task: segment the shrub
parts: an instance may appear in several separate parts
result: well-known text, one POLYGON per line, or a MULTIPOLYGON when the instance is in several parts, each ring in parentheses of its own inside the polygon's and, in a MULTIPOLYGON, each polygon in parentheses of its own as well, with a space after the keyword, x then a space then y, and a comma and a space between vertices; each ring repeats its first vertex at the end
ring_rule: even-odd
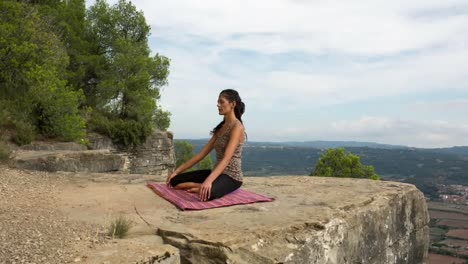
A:
POLYGON ((11 153, 11 151, 8 145, 2 141, 0 141, 0 163, 2 163, 8 160, 11 153))
POLYGON ((31 124, 24 122, 20 121, 15 123, 16 131, 16 135, 14 136, 14 140, 19 146, 30 144, 35 137, 35 133, 34 128, 31 124))
POLYGON ((335 149, 331 148, 326 150, 326 152, 322 153, 316 165, 314 170, 309 176, 317 175, 315 176, 338 177, 364 178, 376 180, 380 180, 378 176, 374 171, 373 166, 366 166, 361 163, 360 157, 349 152, 345 152, 344 148, 339 148, 335 149))
POLYGON ((153 132, 153 127, 151 122, 149 123, 139 122, 134 120, 128 119, 123 119, 114 117, 109 118, 100 113, 95 112, 90 122, 90 129, 99 133, 107 136, 111 138, 114 143, 127 147, 134 145, 138 145, 145 142, 146 138, 153 132))
POLYGON ((124 216, 121 215, 111 221, 111 223, 107 230, 107 235, 111 236, 113 238, 117 237, 118 238, 124 238, 133 224, 133 222, 124 216))
MULTIPOLYGON (((69 87, 65 86, 63 81, 57 81, 54 85, 47 86, 45 85, 38 85, 31 90, 33 100, 35 107, 33 108, 34 118, 36 122, 36 125, 41 134, 47 137, 57 137, 67 141, 77 141, 85 136, 85 121, 80 115, 79 109, 78 109, 80 102, 84 100, 84 94, 80 91, 74 91, 69 87)), ((38 83, 42 82, 37 76, 38 83)), ((48 76, 45 72, 43 76, 48 76)))

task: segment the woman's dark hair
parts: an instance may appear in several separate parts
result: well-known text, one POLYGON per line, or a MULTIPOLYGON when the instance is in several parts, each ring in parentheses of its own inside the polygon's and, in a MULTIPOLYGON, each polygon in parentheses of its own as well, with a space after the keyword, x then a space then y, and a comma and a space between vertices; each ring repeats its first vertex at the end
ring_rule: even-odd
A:
MULTIPOLYGON (((237 91, 232 89, 227 89, 222 91, 221 90, 220 96, 224 96, 223 97, 230 102, 236 102, 236 107, 235 105, 234 111, 236 118, 243 124, 242 118, 241 118, 245 111, 245 105, 242 101, 237 91)), ((225 120, 223 120, 212 130, 210 134, 215 134, 222 126, 225 122, 225 120)))

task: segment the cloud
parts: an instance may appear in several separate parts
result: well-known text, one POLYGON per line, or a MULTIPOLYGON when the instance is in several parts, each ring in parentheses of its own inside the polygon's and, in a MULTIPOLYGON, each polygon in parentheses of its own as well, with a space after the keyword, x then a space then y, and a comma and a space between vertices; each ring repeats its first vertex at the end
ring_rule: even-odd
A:
POLYGON ((437 120, 416 120, 384 117, 376 116, 365 116, 355 119, 329 121, 305 122, 300 125, 286 127, 279 125, 274 125, 267 127, 251 129, 249 136, 254 141, 264 137, 260 135, 268 135, 267 139, 263 140, 280 141, 332 140, 357 141, 368 141, 389 144, 402 145, 427 148, 452 146, 461 145, 468 145, 468 140, 466 136, 468 133, 468 122, 461 123, 456 121, 452 122, 437 120))
POLYGON ((306 51, 313 54, 334 52, 369 55, 396 54, 406 51, 432 47, 460 38, 466 38, 462 33, 467 31, 467 12, 459 13, 464 8, 458 8, 450 12, 451 7, 467 7, 465 1, 413 1, 409 3, 405 1, 290 1, 281 0, 229 1, 205 0, 202 5, 197 1, 135 1, 136 5, 144 10, 148 21, 152 25, 170 32, 188 33, 206 37, 227 49, 246 49, 269 53, 289 52, 293 50, 306 51), (438 10, 443 10, 443 20, 433 14, 438 14, 438 10))
POLYGON ((465 113, 468 112, 468 99, 454 99, 452 100, 447 100, 432 102, 417 102, 409 107, 410 109, 420 111, 424 111, 451 112, 461 112, 465 113))
POLYGON ((171 128, 177 137, 207 137, 209 131, 219 120, 215 107, 217 95, 222 89, 233 88, 238 90, 247 104, 248 133, 252 140, 272 140, 351 139, 417 146, 435 146, 468 144, 463 136, 468 121, 463 110, 467 102, 462 98, 457 102, 446 102, 436 99, 426 101, 428 97, 442 94, 462 96, 468 94, 468 34, 468 3, 464 0, 431 0, 395 1, 373 0, 352 1, 258 0, 254 1, 240 0, 206 0, 202 2, 187 0, 171 1, 167 0, 153 1, 138 0, 133 2, 144 14, 152 28, 151 49, 171 58, 169 85, 163 89, 161 104, 173 114, 171 128), (385 111, 377 105, 372 109, 362 109, 361 104, 375 104, 388 101, 386 108, 396 111, 385 111))
POLYGON ((364 117, 357 120, 346 120, 333 122, 331 125, 332 131, 336 136, 341 137, 355 138, 360 140, 369 139, 379 142, 383 142, 393 144, 403 144, 416 147, 438 147, 458 145, 468 145, 468 140, 466 136, 468 132, 468 122, 464 123, 441 121, 442 120, 423 121, 419 121, 370 116, 364 117))

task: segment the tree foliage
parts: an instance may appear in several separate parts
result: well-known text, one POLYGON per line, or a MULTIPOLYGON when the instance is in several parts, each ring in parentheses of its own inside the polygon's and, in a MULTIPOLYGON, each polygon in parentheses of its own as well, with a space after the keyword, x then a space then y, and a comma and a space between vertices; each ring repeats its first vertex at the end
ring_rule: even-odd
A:
POLYGON ((201 170, 211 170, 213 166, 212 161, 210 155, 206 155, 205 158, 200 161, 197 168, 201 170))
POLYGON ((0 97, 2 111, 6 111, 11 118, 10 122, 17 131, 16 141, 20 144, 30 143, 36 133, 46 136, 57 137, 67 140, 76 140, 84 135, 85 122, 79 114, 78 105, 83 98, 81 91, 75 91, 69 87, 64 79, 65 71, 69 58, 62 42, 50 29, 49 25, 43 21, 36 7, 20 2, 2 1, 0 7, 0 97))
POLYGON ((377 180, 379 179, 378 175, 374 171, 373 166, 366 166, 361 164, 360 157, 349 152, 345 152, 344 148, 339 148, 335 149, 329 148, 331 149, 327 149, 325 153, 322 153, 316 165, 314 171, 310 175, 333 177, 365 178, 377 180))
POLYGON ((175 144, 176 164, 177 168, 178 167, 183 164, 194 156, 194 149, 193 145, 186 141, 176 141, 175 144))
MULTIPOLYGON (((176 162, 176 166, 178 167, 194 157, 194 146, 190 143, 188 141, 182 140, 184 141, 175 141, 176 162)), ((205 158, 200 161, 196 167, 196 169, 203 170, 207 169, 211 170, 213 165, 212 162, 210 155, 207 155, 205 158)), ((192 167, 189 171, 194 169, 192 167)))
POLYGON ((169 127, 170 114, 162 109, 157 103, 160 98, 160 88, 167 83, 167 77, 169 73, 169 59, 158 54, 152 56, 147 42, 150 30, 142 13, 129 1, 122 0, 110 7, 105 1, 99 0, 86 11, 85 0, 47 0, 45 1, 0 1, 0 112, 4 112, 7 119, 0 120, 0 127, 7 127, 16 131, 16 141, 20 144, 27 144, 37 136, 58 138, 69 141, 81 139, 85 134, 85 127, 111 136, 115 141, 124 145, 138 144, 144 141, 154 128, 165 130, 169 127))
POLYGON ((130 143, 137 144, 144 140, 152 131, 154 126, 164 130, 168 128, 168 114, 160 109, 156 103, 160 97, 159 88, 167 83, 169 60, 165 57, 157 54, 152 57, 148 46, 149 28, 142 13, 135 8, 131 3, 124 0, 120 0, 116 5, 110 7, 104 0, 98 0, 90 9, 87 14, 90 35, 96 51, 103 56, 98 67, 93 69, 94 73, 99 82, 95 82, 95 86, 87 87, 86 95, 90 98, 89 103, 102 118, 108 120, 105 124, 95 123, 97 130, 102 129, 110 132, 110 136, 126 145, 130 143))

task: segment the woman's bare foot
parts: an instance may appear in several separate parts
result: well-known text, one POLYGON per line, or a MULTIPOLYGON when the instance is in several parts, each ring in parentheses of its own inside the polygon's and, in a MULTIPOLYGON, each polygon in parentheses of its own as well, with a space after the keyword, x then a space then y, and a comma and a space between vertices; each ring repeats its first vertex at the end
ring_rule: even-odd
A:
POLYGON ((192 182, 183 182, 185 183, 181 183, 175 186, 174 188, 180 190, 186 190, 194 188, 198 188, 202 185, 201 184, 192 182))
POLYGON ((188 191, 186 192, 195 193, 199 193, 200 188, 198 187, 194 187, 186 190, 188 191))

